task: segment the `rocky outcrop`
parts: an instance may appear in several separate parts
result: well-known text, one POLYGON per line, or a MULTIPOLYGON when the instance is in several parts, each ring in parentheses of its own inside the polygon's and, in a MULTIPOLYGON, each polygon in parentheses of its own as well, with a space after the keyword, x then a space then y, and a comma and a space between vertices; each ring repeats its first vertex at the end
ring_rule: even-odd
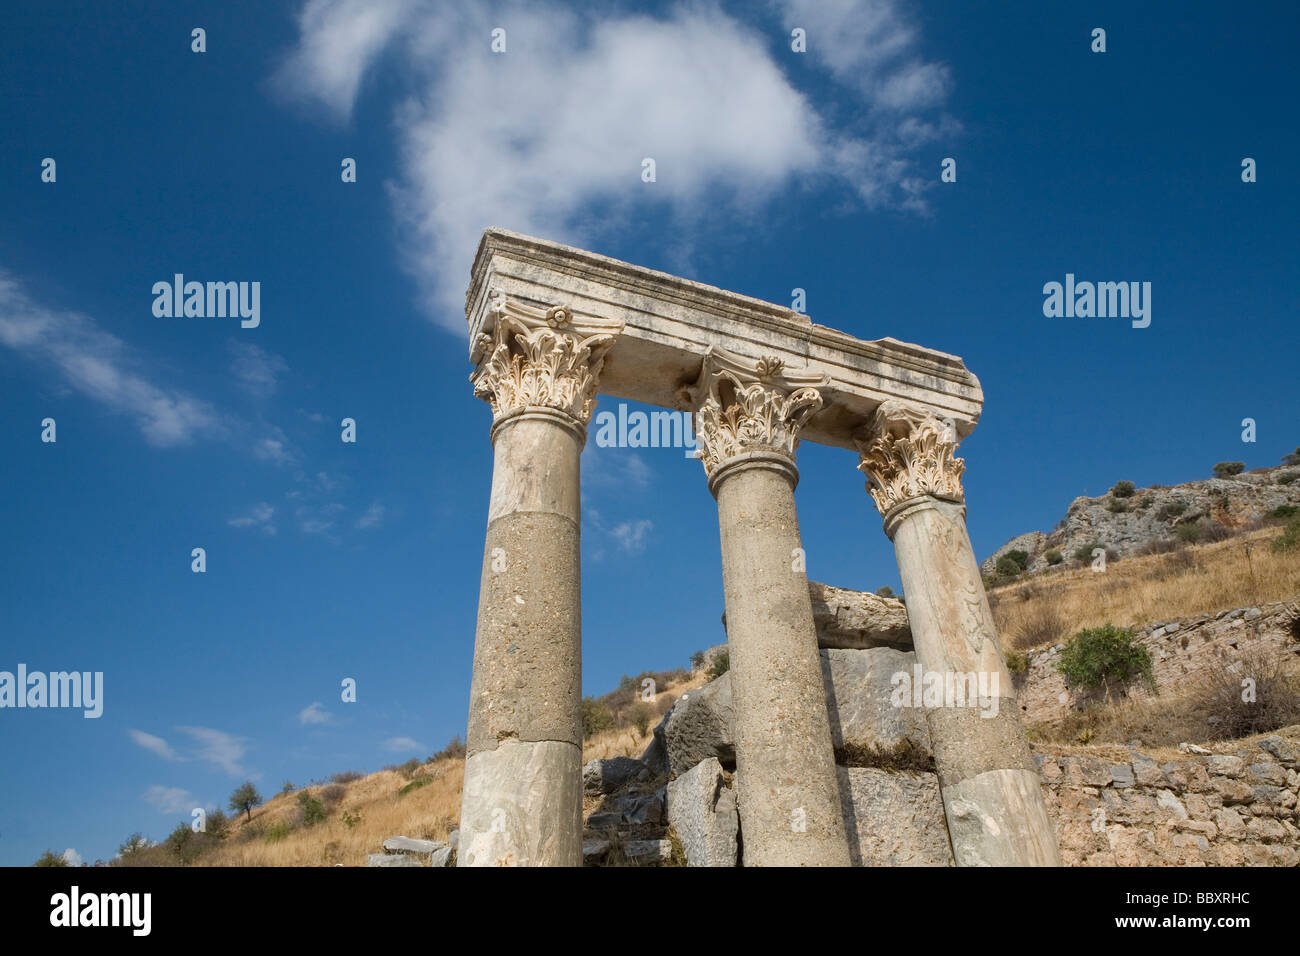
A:
POLYGON ((1119 558, 1131 556, 1152 543, 1174 538, 1180 525, 1204 522, 1230 532, 1243 529, 1283 505, 1300 505, 1300 467, 1283 467, 1256 470, 1229 478, 1212 478, 1169 487, 1155 486, 1136 490, 1131 496, 1076 497, 1058 528, 1049 534, 1031 532, 1012 539, 992 553, 980 566, 984 575, 994 573, 997 559, 1013 549, 1029 553, 1028 571, 1040 571, 1050 567, 1045 556, 1050 550, 1058 550, 1067 562, 1078 549, 1097 543, 1119 558))
POLYGON ((815 582, 808 582, 819 646, 824 649, 847 648, 858 649, 886 646, 904 650, 911 648, 912 642, 906 609, 903 602, 895 598, 883 598, 873 594, 841 588, 815 582))

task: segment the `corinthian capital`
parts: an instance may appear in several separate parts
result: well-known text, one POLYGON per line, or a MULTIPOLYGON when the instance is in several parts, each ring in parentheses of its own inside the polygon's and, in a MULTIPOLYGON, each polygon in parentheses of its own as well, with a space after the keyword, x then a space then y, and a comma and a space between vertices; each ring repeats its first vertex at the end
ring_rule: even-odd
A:
POLYGON ((709 476, 725 460, 741 453, 756 450, 776 451, 793 460, 799 443, 798 432, 805 422, 823 406, 819 389, 829 383, 825 376, 798 370, 787 370, 780 358, 747 359, 712 346, 706 353, 700 379, 683 395, 693 409, 699 456, 709 476))
POLYGON ((856 442, 860 455, 859 467, 869 478, 868 489, 883 517, 896 505, 909 499, 927 495, 955 501, 963 501, 961 479, 965 461, 953 456, 957 445, 955 430, 950 424, 929 411, 889 398, 877 408, 865 439, 856 442))
POLYGON ((471 357, 480 364, 470 377, 476 396, 490 402, 495 418, 525 406, 544 406, 562 411, 586 425, 596 402, 597 382, 607 353, 624 326, 622 322, 591 318, 577 319, 563 305, 547 308, 531 306, 496 293, 491 307, 492 329, 479 335, 471 357))

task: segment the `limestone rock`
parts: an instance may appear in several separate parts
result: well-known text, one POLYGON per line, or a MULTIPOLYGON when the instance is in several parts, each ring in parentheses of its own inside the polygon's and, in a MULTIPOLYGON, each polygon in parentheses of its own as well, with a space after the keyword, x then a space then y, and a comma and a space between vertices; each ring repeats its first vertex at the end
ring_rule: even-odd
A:
POLYGON ((913 644, 905 605, 900 600, 809 581, 809 586, 819 647, 859 649, 886 646, 908 649, 913 644))
POLYGON ((721 765, 716 758, 707 758, 668 784, 668 821, 680 840, 689 866, 735 866, 737 861, 738 814, 735 791, 726 787, 721 765))
POLYGON ((837 774, 852 863, 859 866, 952 866, 953 859, 937 776, 929 773, 910 774, 892 773, 877 769, 838 767, 837 774))
POLYGON ((416 857, 403 854, 368 854, 366 867, 420 867, 424 865, 416 857))
POLYGON ((644 865, 665 862, 671 858, 671 843, 667 840, 631 840, 625 844, 622 851, 625 858, 630 862, 644 865))
POLYGON ((448 842, 418 839, 401 836, 395 836, 384 840, 383 847, 388 853, 427 857, 449 846, 448 842))
POLYGON ((891 747, 904 740, 911 740, 927 753, 931 749, 923 709, 909 707, 901 708, 891 705, 892 677, 898 673, 910 674, 915 662, 915 654, 888 647, 875 647, 861 650, 827 649, 820 652, 822 670, 833 744, 837 751, 845 745, 891 747))
POLYGON ((650 775, 649 770, 643 762, 634 758, 620 756, 607 759, 596 759, 588 762, 583 769, 583 779, 584 793, 591 795, 606 794, 616 792, 631 782, 647 779, 650 775))
POLYGON ((680 697, 661 725, 670 777, 678 776, 708 757, 717 758, 724 766, 735 767, 734 737, 732 732, 733 712, 730 676, 729 672, 700 688, 680 697))

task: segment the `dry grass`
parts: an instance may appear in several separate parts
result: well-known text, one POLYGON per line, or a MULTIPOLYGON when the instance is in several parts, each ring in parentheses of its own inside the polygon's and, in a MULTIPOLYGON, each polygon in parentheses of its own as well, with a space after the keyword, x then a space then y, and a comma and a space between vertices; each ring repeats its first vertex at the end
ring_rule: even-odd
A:
POLYGON ((1104 574, 1084 568, 1048 573, 989 592, 995 621, 1007 647, 1032 648, 1063 640, 1083 629, 1110 623, 1136 625, 1276 601, 1294 600, 1300 593, 1300 554, 1274 552, 1268 545, 1281 531, 1273 527, 1214 544, 1194 545, 1168 553, 1110 561, 1104 574), (1041 625, 1055 616, 1066 625, 1056 638, 1041 625))
MULTIPOLYGON (((463 759, 450 758, 422 765, 411 779, 391 770, 379 771, 343 785, 343 797, 331 805, 326 821, 312 826, 299 825, 298 792, 277 796, 253 811, 251 820, 233 820, 229 836, 217 847, 204 853, 194 865, 213 866, 312 866, 333 865, 364 866, 368 854, 382 852, 382 841, 396 835, 443 841, 458 824, 464 769, 463 759), (426 779, 430 782, 401 794, 403 787, 426 779), (345 814, 361 817, 351 828, 344 821, 345 814)), ((641 737, 633 727, 614 728, 584 741, 583 760, 640 755, 651 742, 652 732, 641 737)), ((708 680, 702 673, 659 691, 659 697, 674 701, 683 693, 701 686, 708 680)), ((330 805, 322 794, 326 786, 307 787, 312 796, 330 805)))

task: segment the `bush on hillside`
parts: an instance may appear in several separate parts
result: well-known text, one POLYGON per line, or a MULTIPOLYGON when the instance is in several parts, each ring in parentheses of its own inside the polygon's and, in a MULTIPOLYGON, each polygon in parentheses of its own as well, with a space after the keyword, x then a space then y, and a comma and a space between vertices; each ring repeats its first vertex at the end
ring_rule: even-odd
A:
POLYGON ((1243 471, 1245 466, 1243 462, 1217 462, 1213 467, 1213 473, 1216 478, 1225 478, 1234 476, 1239 474, 1243 471))
POLYGON ((1116 483, 1110 490, 1110 494, 1116 498, 1124 498, 1133 496, 1136 490, 1133 482, 1125 480, 1116 483))
POLYGON ((1065 646, 1056 665, 1059 672, 1064 676, 1067 687, 1106 692, 1125 689, 1136 680, 1142 680, 1150 686, 1154 685, 1150 651, 1135 639, 1135 631, 1131 628, 1119 628, 1107 623, 1102 627, 1080 630, 1065 646))
POLYGON ((1060 564, 1063 560, 1063 556, 1061 551, 1057 549, 1051 549, 1046 552, 1044 556, 1045 559, 1049 565, 1054 566, 1060 564))

